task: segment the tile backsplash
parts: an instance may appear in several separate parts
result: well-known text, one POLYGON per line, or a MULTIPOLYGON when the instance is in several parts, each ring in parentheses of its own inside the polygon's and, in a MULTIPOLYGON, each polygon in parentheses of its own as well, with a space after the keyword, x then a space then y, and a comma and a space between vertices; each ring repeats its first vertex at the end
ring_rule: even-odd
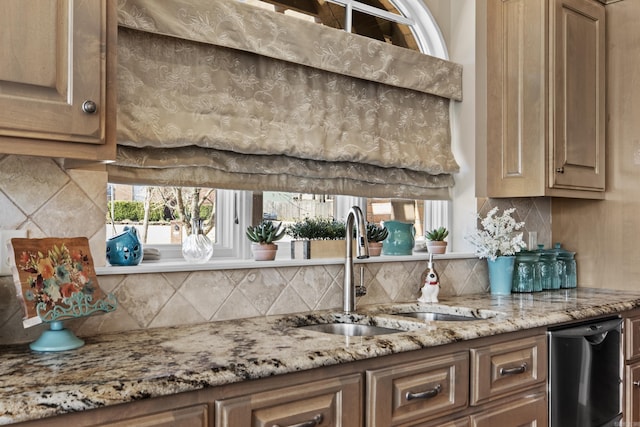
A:
POLYGON ((516 221, 525 223, 524 227, 521 231, 523 232, 523 240, 529 244, 529 233, 534 231, 537 235, 537 244, 543 244, 546 249, 552 247, 551 218, 551 198, 547 197, 541 198, 521 198, 499 199, 478 199, 478 205, 477 210, 480 216, 484 218, 489 210, 497 206, 500 214, 505 209, 515 208, 513 217, 516 221))
MULTIPOLYGON (((189 272, 118 275, 102 275, 97 278, 104 291, 115 293, 119 306, 115 312, 65 322, 65 326, 81 337, 102 333, 170 326, 221 320, 326 309, 338 309, 342 307, 343 265, 336 265, 259 268, 189 272)), ((364 267, 364 281, 368 294, 357 299, 359 305, 393 302, 415 301, 420 294, 421 277, 426 267, 426 261, 370 263, 356 265, 356 281, 359 282, 360 266, 364 267)), ((488 288, 486 262, 475 259, 437 260, 436 268, 440 276, 441 296, 486 292, 488 288)), ((2 304, 0 322, 0 344, 32 341, 38 337, 44 326, 22 329, 22 311, 17 302, 12 277, 0 277, 0 288, 2 304)))
MULTIPOLYGON (((319 309, 333 309, 342 307, 343 265, 338 265, 307 266, 239 269, 191 272, 118 275, 102 275, 97 278, 103 289, 116 295, 119 305, 116 312, 65 322, 65 326, 83 337, 103 333, 248 317, 290 313, 319 309)), ((27 229, 31 238, 88 236, 96 265, 104 265, 107 174, 103 171, 66 170, 61 162, 54 159, 8 155, 0 157, 0 229, 27 229)), ((360 266, 364 266, 364 281, 369 293, 358 300, 358 304, 414 301, 419 295, 421 277, 426 267, 425 261, 358 264, 355 278, 359 282, 360 266)), ((487 292, 488 282, 485 260, 471 259, 437 260, 436 266, 441 282, 441 296, 487 292)), ((22 328, 22 315, 12 278, 0 276, 0 344, 31 342, 40 335, 44 327, 22 328)), ((550 240, 550 201, 546 199, 514 199, 497 201, 493 199, 479 201, 479 211, 484 212, 496 203, 506 203, 515 206, 520 219, 526 221, 528 231, 537 230, 540 244, 550 240)))

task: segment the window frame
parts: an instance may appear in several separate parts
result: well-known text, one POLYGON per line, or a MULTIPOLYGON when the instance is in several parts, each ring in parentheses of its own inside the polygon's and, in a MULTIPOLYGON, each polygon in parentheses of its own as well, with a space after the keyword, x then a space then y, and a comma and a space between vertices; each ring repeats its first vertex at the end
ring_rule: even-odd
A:
MULTIPOLYGON (((252 192, 248 191, 216 189, 216 208, 215 222, 216 238, 212 260, 221 259, 247 259, 251 258, 250 244, 244 235, 244 230, 251 224, 252 198, 252 192)), ((181 244, 149 244, 144 247, 154 248, 160 251, 162 262, 168 262, 185 261, 182 255, 181 244)))

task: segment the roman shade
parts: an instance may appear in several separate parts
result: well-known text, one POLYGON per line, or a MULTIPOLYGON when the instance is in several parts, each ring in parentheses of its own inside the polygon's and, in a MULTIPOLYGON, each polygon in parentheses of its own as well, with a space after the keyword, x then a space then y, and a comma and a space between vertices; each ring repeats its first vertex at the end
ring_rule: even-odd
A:
POLYGON ((119 2, 118 63, 118 159, 108 167, 110 182, 353 195, 369 197, 397 197, 447 199, 458 166, 451 152, 449 110, 451 100, 462 100, 461 67, 452 62, 230 0, 165 0, 125 0, 119 2))

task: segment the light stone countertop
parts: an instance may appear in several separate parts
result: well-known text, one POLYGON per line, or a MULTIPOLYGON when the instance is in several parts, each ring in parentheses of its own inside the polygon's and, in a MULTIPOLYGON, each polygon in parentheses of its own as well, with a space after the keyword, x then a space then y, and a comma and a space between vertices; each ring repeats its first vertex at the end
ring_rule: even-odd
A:
POLYGON ((537 327, 553 325, 626 311, 640 307, 640 292, 588 289, 581 288, 530 294, 515 294, 503 297, 483 294, 444 298, 437 304, 391 304, 362 307, 348 317, 349 321, 401 329, 407 332, 369 337, 348 337, 304 330, 295 327, 310 322, 328 322, 346 316, 340 313, 314 312, 293 315, 273 316, 113 334, 85 338, 86 345, 76 350, 53 353, 38 353, 30 351, 27 345, 0 347, 0 424, 7 424, 193 390, 354 361, 537 327), (440 312, 465 314, 487 319, 468 322, 423 322, 415 319, 390 315, 394 312, 420 311, 426 306, 440 312))

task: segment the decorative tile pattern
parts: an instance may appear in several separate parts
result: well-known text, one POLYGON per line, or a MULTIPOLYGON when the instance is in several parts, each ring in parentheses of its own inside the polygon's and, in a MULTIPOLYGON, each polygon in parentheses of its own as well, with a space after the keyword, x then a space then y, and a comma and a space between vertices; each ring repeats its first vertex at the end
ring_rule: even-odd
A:
MULTIPOLYGON (((115 312, 64 323, 67 327, 82 336, 147 328, 316 310, 342 308, 343 265, 327 265, 323 266, 269 268, 218 271, 98 276, 99 283, 105 291, 115 293, 120 305, 115 312)), ((7 155, 0 158, 0 227, 7 229, 27 229, 30 237, 70 237, 81 235, 88 236, 96 265, 104 265, 104 219, 106 215, 106 172, 100 171, 64 170, 56 160, 7 155)), ((360 306, 391 302, 412 302, 420 295, 421 276, 426 267, 426 262, 364 263, 364 282, 368 292, 357 301, 360 306)), ((452 296, 487 292, 488 278, 485 260, 474 259, 438 260, 435 267, 440 276, 441 295, 452 296)), ((31 342, 39 336, 44 326, 24 329, 12 277, 0 277, 0 344, 31 342)), ((479 200, 480 213, 486 213, 493 205, 516 206, 518 218, 527 222, 527 229, 538 231, 538 242, 548 245, 551 240, 550 225, 550 199, 521 199, 499 200, 479 200)), ((360 281, 360 263, 355 270, 356 282, 360 281)))
POLYGON ((516 208, 513 216, 516 221, 525 221, 523 240, 528 243, 528 232, 537 232, 537 240, 538 244, 543 244, 546 249, 552 246, 551 225, 551 197, 539 197, 537 198, 522 198, 500 199, 477 199, 478 209, 479 215, 483 217, 494 207, 498 207, 500 211, 511 208, 516 208))

